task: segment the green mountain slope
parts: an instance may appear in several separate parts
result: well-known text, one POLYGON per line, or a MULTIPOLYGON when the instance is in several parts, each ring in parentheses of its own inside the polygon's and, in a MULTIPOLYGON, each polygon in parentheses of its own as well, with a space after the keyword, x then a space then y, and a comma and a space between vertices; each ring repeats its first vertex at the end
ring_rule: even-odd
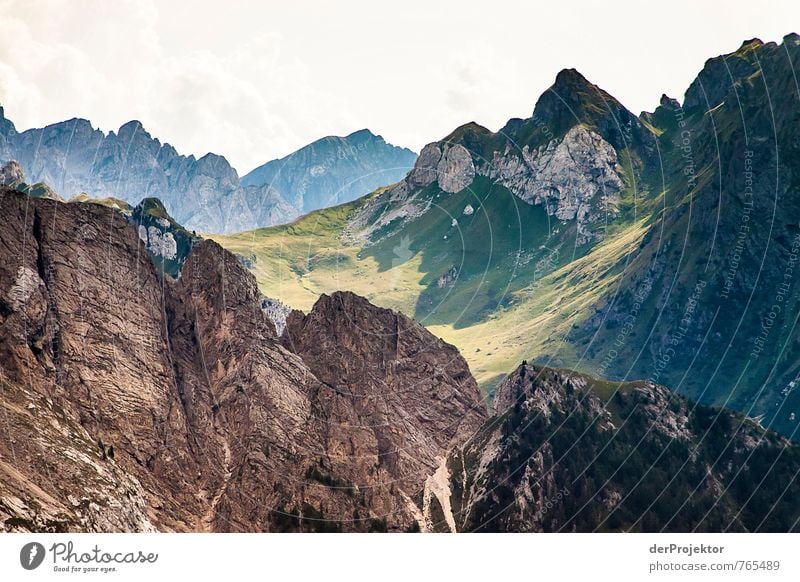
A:
POLYGON ((796 431, 800 409, 797 260, 800 255, 800 146, 800 95, 796 72, 800 63, 800 36, 788 35, 781 44, 748 41, 736 52, 709 60, 681 103, 664 96, 655 112, 634 116, 614 99, 570 69, 559 74, 554 85, 538 100, 531 119, 511 120, 496 134, 471 122, 423 149, 413 170, 401 181, 345 206, 309 214, 293 225, 217 238, 232 250, 257 254, 254 270, 265 293, 305 310, 320 293, 345 288, 419 319, 439 336, 458 346, 486 391, 524 359, 616 379, 649 379, 706 404, 737 409, 790 436, 796 431))
POLYGON ((701 401, 743 411, 790 435, 797 429, 796 415, 800 412, 800 394, 794 389, 800 355, 797 321, 800 311, 796 265, 800 250, 800 144, 796 139, 800 120, 800 96, 796 75, 800 60, 800 38, 790 34, 781 45, 749 41, 733 54, 710 60, 688 91, 682 108, 666 103, 652 117, 662 133, 659 139, 667 185, 641 249, 632 254, 616 293, 601 299, 577 320, 571 343, 581 353, 583 367, 601 375, 620 378, 650 378, 701 401))
MULTIPOLYGON (((237 253, 257 258, 251 265, 264 292, 302 310, 308 310, 319 294, 339 289, 353 290, 378 304, 403 311, 460 346, 482 385, 489 386, 527 355, 528 338, 501 339, 499 335, 513 328, 503 317, 539 297, 545 277, 601 246, 606 246, 636 224, 640 208, 648 196, 637 183, 642 159, 655 141, 650 130, 610 96, 573 71, 564 71, 537 104, 531 120, 512 120, 497 134, 470 122, 441 141, 425 147, 414 169, 404 180, 349 204, 311 213, 290 225, 213 238, 237 253), (473 326, 499 327, 476 342, 470 341, 473 326), (576 96, 594 100, 582 110, 570 102, 576 96), (539 178, 527 163, 537 158, 545 177, 539 178), (467 164, 470 181, 459 176, 458 163, 467 164), (578 193, 570 192, 571 183, 577 182, 578 193), (600 146, 598 155, 588 145, 600 146)), ((537 300, 537 309, 544 310, 546 304, 537 300)))

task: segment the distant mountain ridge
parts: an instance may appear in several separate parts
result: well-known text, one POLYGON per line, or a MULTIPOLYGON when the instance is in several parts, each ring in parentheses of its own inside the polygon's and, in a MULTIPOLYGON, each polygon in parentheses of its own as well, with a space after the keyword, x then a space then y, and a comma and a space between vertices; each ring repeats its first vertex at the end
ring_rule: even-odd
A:
POLYGON ((145 197, 159 198, 171 215, 188 229, 206 232, 233 232, 285 223, 312 209, 341 190, 345 196, 357 197, 372 190, 371 176, 381 179, 399 179, 413 163, 414 152, 392 146, 366 130, 341 138, 322 138, 340 144, 336 150, 319 153, 313 160, 314 165, 328 169, 327 190, 319 195, 309 186, 299 195, 294 191, 301 179, 290 176, 291 171, 303 175, 314 171, 295 162, 286 169, 280 164, 285 192, 266 182, 241 183, 237 172, 223 156, 211 153, 199 158, 179 154, 174 147, 151 136, 136 119, 108 133, 94 128, 89 120, 76 118, 19 133, 0 107, 0 162, 17 160, 32 181, 46 183, 65 199, 84 193, 92 198, 116 197, 135 205, 145 197), (391 155, 396 152, 400 155, 396 161, 391 155), (291 204, 289 198, 301 204, 291 204))
POLYGON ((241 178, 242 186, 269 186, 283 193, 288 202, 303 213, 351 201, 382 186, 401 180, 414 164, 417 155, 409 149, 393 146, 365 128, 344 137, 328 136, 316 141, 283 158, 265 163, 241 178))

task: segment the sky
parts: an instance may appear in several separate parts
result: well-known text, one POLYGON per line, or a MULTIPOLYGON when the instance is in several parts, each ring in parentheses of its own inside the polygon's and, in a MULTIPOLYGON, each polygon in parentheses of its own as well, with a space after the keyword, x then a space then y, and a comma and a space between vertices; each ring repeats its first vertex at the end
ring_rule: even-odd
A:
POLYGON ((495 131, 511 117, 529 117, 539 95, 551 85, 559 69, 575 68, 635 112, 654 109, 662 93, 681 98, 707 58, 736 50, 748 38, 779 42, 786 33, 800 32, 800 3, 795 0, 768 2, 632 2, 438 1, 373 2, 304 0, 256 2, 245 0, 0 0, 4 34, 0 36, 0 103, 19 130, 82 116, 104 131, 115 130, 128 120, 139 119, 152 135, 175 146, 180 153, 202 155, 210 151, 225 156, 242 174, 271 159, 283 156, 324 135, 342 135, 366 127, 393 143, 419 151, 425 144, 443 137, 462 124, 473 120, 495 131))

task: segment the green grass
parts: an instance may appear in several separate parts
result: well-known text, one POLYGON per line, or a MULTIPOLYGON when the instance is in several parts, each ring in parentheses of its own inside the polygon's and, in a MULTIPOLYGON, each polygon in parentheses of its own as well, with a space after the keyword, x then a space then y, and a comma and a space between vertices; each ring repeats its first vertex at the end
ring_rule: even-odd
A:
POLYGON ((415 299, 422 290, 419 259, 411 259, 391 269, 382 269, 373 257, 359 257, 360 247, 343 241, 342 233, 350 216, 367 198, 311 213, 290 224, 231 235, 208 235, 233 252, 247 256, 256 255, 252 270, 263 292, 295 308, 309 311, 320 294, 344 289, 363 295, 374 303, 413 315, 415 299))
POLYGON ((363 255, 376 261, 381 272, 388 271, 413 258, 418 259, 422 290, 412 313, 415 318, 426 325, 451 324, 457 328, 468 327, 489 317, 497 310, 509 306, 514 293, 529 285, 542 272, 541 261, 548 256, 556 256, 549 269, 565 264, 584 253, 585 249, 575 248, 575 223, 563 223, 548 215, 542 207, 526 204, 503 187, 492 184, 487 178, 477 177, 469 188, 454 194, 443 193, 433 184, 419 195, 431 199, 432 207, 428 212, 411 223, 398 225, 393 232, 365 250, 363 255), (437 281, 454 269, 458 274, 455 284, 440 286, 437 281), (475 212, 467 217, 463 211, 470 204, 475 212))
POLYGON ((86 193, 75 196, 68 201, 71 203, 83 203, 98 204, 110 208, 121 211, 124 213, 129 214, 133 211, 133 207, 125 201, 117 198, 111 197, 101 198, 97 199, 89 197, 86 193))

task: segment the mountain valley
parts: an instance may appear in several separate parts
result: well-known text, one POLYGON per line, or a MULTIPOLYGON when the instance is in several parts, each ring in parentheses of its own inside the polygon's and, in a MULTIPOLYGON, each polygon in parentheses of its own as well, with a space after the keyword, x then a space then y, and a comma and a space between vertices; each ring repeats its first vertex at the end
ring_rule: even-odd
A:
POLYGON ((496 134, 471 122, 422 150, 413 170, 401 181, 348 204, 314 212, 289 225, 215 237, 226 248, 258 258, 251 268, 264 292, 295 308, 307 310, 319 294, 346 288, 417 319, 436 335, 458 346, 487 394, 523 359, 615 380, 649 379, 706 404, 737 409, 792 437, 797 429, 800 395, 797 389, 796 278, 793 273, 798 251, 796 207, 798 164, 796 130, 800 122, 800 93, 794 80, 800 54, 800 37, 792 33, 780 44, 749 40, 733 53, 708 60, 681 103, 665 95, 656 111, 637 116, 574 70, 563 70, 527 119, 512 119, 496 134))

